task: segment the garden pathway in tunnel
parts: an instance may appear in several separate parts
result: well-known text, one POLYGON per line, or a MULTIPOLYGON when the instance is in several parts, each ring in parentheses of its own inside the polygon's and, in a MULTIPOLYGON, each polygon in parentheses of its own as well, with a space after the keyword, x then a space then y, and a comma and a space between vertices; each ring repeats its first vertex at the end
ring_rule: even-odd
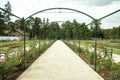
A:
POLYGON ((60 40, 57 40, 51 47, 46 50, 44 54, 39 57, 30 67, 17 78, 17 80, 105 80, 100 76, 91 68, 80 58, 68 47, 60 40))

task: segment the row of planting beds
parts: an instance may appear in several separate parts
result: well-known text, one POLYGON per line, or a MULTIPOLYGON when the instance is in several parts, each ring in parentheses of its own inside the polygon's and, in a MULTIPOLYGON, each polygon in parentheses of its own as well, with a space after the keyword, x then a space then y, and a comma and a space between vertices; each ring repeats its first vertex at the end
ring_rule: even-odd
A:
MULTIPOLYGON (((104 47, 108 48, 113 49, 113 53, 120 55, 120 40, 99 40, 98 38, 97 43, 97 44, 103 47, 104 47)), ((85 45, 90 46, 94 44, 94 40, 81 40, 81 44, 85 45)))
MULTIPOLYGON (((103 46, 99 48, 97 47, 98 52, 97 50, 96 63, 97 67, 96 65, 96 71, 106 80, 120 80, 120 63, 115 63, 112 58, 112 54, 113 50, 111 48, 111 51, 103 46), (109 54, 111 55, 108 55, 109 54)), ((87 46, 87 47, 80 45, 80 48, 78 45, 78 40, 74 41, 76 40, 72 41, 73 40, 68 41, 64 40, 65 44, 69 46, 75 53, 76 51, 77 56, 79 53, 79 55, 90 67, 94 69, 94 50, 89 50, 90 45, 87 46)))
POLYGON ((29 66, 30 66, 31 63, 45 51, 54 41, 52 40, 30 40, 26 41, 25 55, 24 53, 23 42, 24 41, 18 41, 4 42, 6 43, 0 42, 1 49, 0 47, 0 80, 14 80, 29 66))

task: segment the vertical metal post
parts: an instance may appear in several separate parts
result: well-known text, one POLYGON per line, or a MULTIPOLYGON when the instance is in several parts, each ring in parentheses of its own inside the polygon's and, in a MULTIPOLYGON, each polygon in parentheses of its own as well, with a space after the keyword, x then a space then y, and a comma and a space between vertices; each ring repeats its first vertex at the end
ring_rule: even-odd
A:
POLYGON ((80 38, 79 40, 79 57, 80 55, 80 38))
POLYGON ((42 23, 44 30, 43 34, 44 32, 43 39, 45 40, 44 45, 44 51, 46 48, 45 49, 46 45, 46 27, 45 18, 43 18, 43 23, 42 23))
POLYGON ((94 69, 96 72, 96 61, 97 55, 95 54, 97 54, 96 50, 97 42, 97 29, 98 23, 97 25, 97 20, 94 21, 95 27, 95 35, 93 36, 95 36, 94 49, 94 69))
POLYGON ((39 39, 39 56, 40 54, 40 37, 39 39))
POLYGON ((39 30, 39 56, 40 54, 40 28, 39 30))
POLYGON ((23 24, 22 22, 24 29, 24 55, 23 53, 24 59, 24 68, 25 70, 25 66, 26 64, 25 65, 26 59, 26 49, 25 51, 26 44, 25 46, 26 41, 26 37, 25 32, 26 32, 25 23, 25 19, 23 17, 23 24))
POLYGON ((74 50, 74 36, 73 38, 73 52, 74 50))
POLYGON ((79 57, 80 55, 80 25, 79 27, 78 31, 79 30, 78 34, 79 42, 79 57))
POLYGON ((45 47, 44 51, 46 48, 46 26, 47 26, 45 22, 45 47))

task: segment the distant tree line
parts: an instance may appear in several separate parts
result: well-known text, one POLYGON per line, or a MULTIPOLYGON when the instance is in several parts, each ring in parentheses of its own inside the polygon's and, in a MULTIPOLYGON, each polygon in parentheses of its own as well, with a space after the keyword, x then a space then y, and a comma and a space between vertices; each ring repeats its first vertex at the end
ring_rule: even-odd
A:
MULTIPOLYGON (((33 18, 35 17, 28 17, 30 18, 26 20, 25 23, 26 32, 30 34, 29 38, 31 39, 37 37, 35 38, 44 39, 61 39, 59 38, 64 39, 93 39, 95 36, 95 29, 94 25, 90 25, 92 26, 89 28, 88 27, 85 23, 81 23, 76 21, 75 18, 72 22, 68 21, 65 21, 61 26, 57 23, 59 22, 49 22, 49 19, 45 19, 45 17, 42 21, 41 18, 37 17, 33 18)), ((24 30, 23 24, 23 20, 21 19, 22 20, 17 20, 14 22, 11 21, 9 14, 5 13, 7 12, 0 11, 0 36, 4 36, 5 35, 5 31, 8 30, 12 30, 17 29, 24 30)), ((120 39, 120 26, 116 27, 113 27, 113 29, 101 29, 100 25, 102 24, 99 21, 99 26, 97 26, 96 31, 97 31, 96 36, 97 38, 106 39, 120 39)), ((11 12, 11 7, 9 7, 10 5, 9 1, 5 6, 7 10, 11 12)))
MULTIPOLYGON (((42 21, 41 18, 37 17, 33 18, 34 17, 30 17, 25 23, 26 28, 26 32, 30 34, 30 39, 37 37, 36 38, 46 39, 44 38, 49 39, 61 39, 59 38, 66 39, 93 39, 95 36, 95 27, 91 26, 89 29, 88 26, 84 23, 78 23, 74 18, 73 22, 67 21, 65 21, 62 25, 61 23, 61 27, 58 23, 59 22, 49 22, 49 19, 45 19, 45 17, 42 21)), ((113 27, 113 29, 101 29, 101 28, 99 25, 97 28, 97 34, 96 32, 97 38, 106 39, 119 39, 120 37, 120 26, 116 27, 113 27)), ((6 24, 4 20, 0 19, 0 36, 4 36, 5 34, 4 32, 5 30, 18 29, 24 30, 22 23, 22 20, 16 20, 15 22, 11 22, 10 20, 9 24, 6 24)), ((4 17, 1 13, 0 11, 0 18, 3 18, 4 17)))
POLYGON ((106 39, 120 39, 120 26, 116 27, 111 28, 113 29, 105 29, 103 30, 105 38, 106 39))

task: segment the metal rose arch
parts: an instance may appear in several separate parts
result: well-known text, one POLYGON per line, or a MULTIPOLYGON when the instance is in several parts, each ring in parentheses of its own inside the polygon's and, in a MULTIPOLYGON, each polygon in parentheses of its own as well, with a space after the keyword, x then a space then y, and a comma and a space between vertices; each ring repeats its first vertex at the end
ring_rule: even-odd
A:
MULTIPOLYGON (((96 40, 97 36, 96 35, 97 31, 98 21, 108 17, 120 11, 120 9, 117 10, 107 15, 102 17, 103 18, 97 19, 88 14, 78 10, 70 8, 58 7, 54 7, 56 8, 50 8, 41 10, 32 14, 26 18, 22 17, 24 18, 21 18, 12 13, 5 10, 6 9, 0 8, 0 10, 1 10, 5 12, 10 13, 10 15, 15 17, 19 19, 22 19, 22 24, 24 28, 24 54, 23 54, 25 58, 26 55, 25 50, 26 44, 25 46, 26 42, 26 38, 25 33, 26 32, 25 27, 26 29, 25 23, 28 18, 35 15, 46 11, 55 10, 63 10, 61 9, 65 10, 69 10, 79 13, 83 14, 92 19, 92 23, 94 23, 95 27, 95 36, 94 34, 95 38, 94 49, 94 68, 96 71, 96 49, 97 41, 96 40)), ((24 67, 25 69, 25 64, 26 64, 24 60, 24 67)), ((90 24, 91 24, 91 23, 90 22, 90 24)))
MULTIPOLYGON (((23 19, 24 21, 23 22, 27 20, 28 18, 40 13, 47 11, 54 10, 63 10, 61 9, 65 10, 69 10, 79 13, 86 15, 87 17, 91 18, 95 25, 95 36, 94 34, 95 38, 95 40, 94 47, 95 45, 94 50, 94 68, 96 71, 96 47, 97 43, 96 38, 97 29, 96 29, 98 25, 97 26, 97 21, 99 21, 90 15, 81 11, 75 9, 69 8, 60 7, 56 7, 54 8, 50 8, 41 10, 32 14, 25 19, 23 19)), ((80 36, 79 38, 79 49, 80 47, 80 36)), ((23 24, 24 28, 24 33, 25 31, 25 26, 23 24)), ((25 42, 25 34, 24 36, 24 42, 25 42)), ((79 30, 79 32, 80 32, 80 31, 79 30)), ((79 54, 80 56, 80 53, 79 54)), ((25 44, 25 43, 24 43, 24 44, 25 44)))

